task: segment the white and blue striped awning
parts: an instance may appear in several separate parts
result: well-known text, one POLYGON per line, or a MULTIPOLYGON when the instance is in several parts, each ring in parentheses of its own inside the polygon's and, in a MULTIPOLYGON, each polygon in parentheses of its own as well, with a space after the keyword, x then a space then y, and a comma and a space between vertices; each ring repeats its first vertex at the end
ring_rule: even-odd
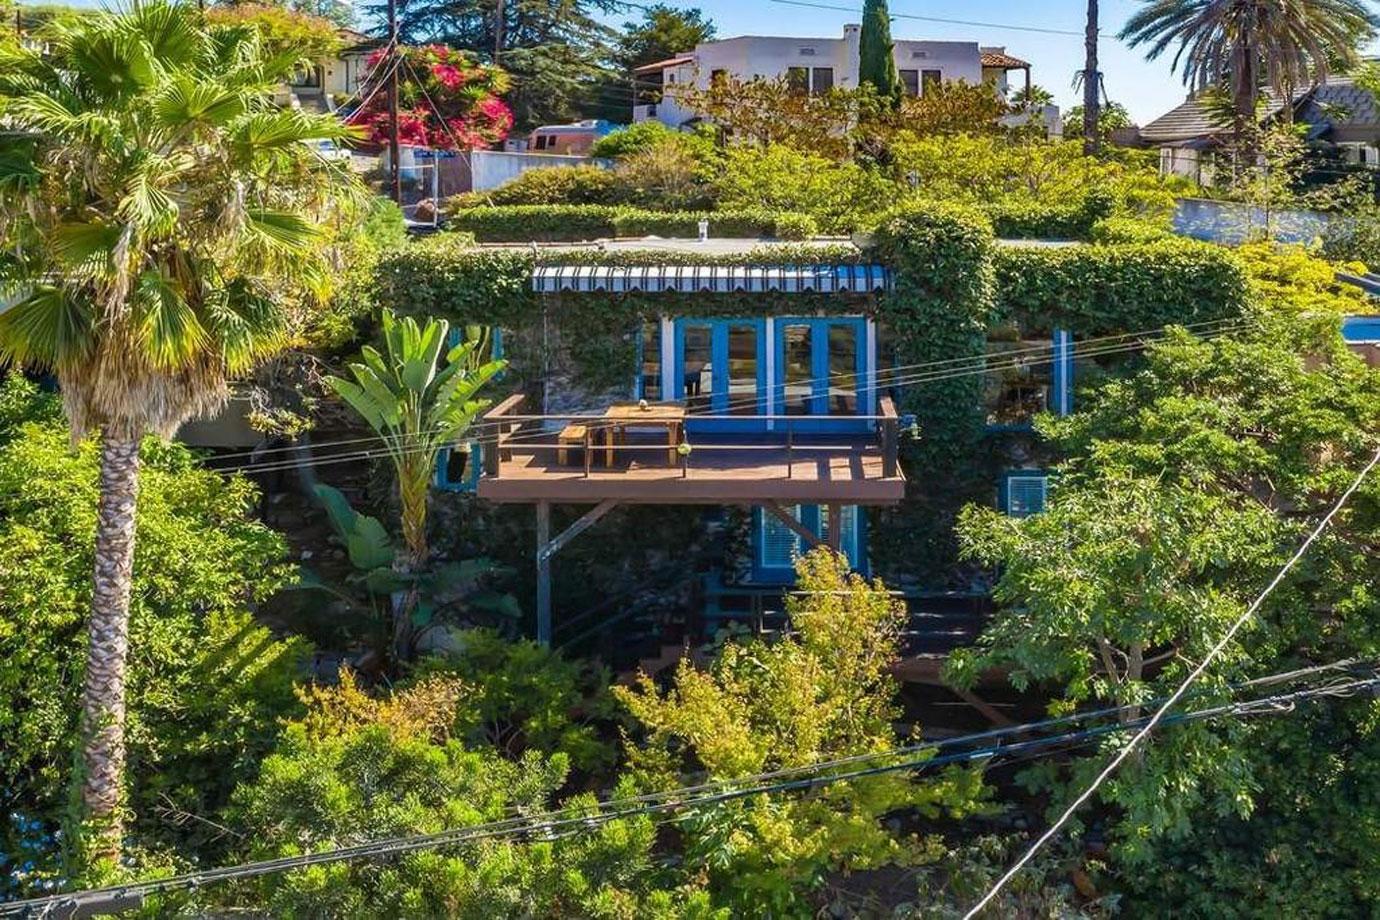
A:
POLYGON ((880 265, 815 265, 680 266, 676 265, 631 266, 551 265, 536 266, 532 276, 532 288, 537 293, 590 292, 768 293, 867 294, 891 290, 890 270, 880 265))

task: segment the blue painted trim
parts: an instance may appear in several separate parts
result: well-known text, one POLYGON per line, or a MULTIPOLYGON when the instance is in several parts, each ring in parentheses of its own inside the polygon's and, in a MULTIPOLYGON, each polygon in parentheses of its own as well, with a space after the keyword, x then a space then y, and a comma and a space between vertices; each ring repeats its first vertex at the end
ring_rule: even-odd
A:
MULTIPOLYGON (((870 415, 867 406, 870 394, 875 394, 875 384, 868 369, 866 317, 780 317, 775 322, 775 364, 778 378, 773 385, 774 405, 785 408, 785 331, 790 326, 809 326, 811 342, 811 383, 810 415, 829 415, 829 367, 828 334, 830 326, 847 326, 855 331, 854 393, 859 415, 870 415)), ((873 426, 867 421, 830 420, 793 422, 793 429, 798 433, 843 433, 869 430, 873 426)))
MULTIPOLYGON (((453 482, 448 475, 449 464, 454 448, 443 448, 438 454, 433 479, 433 485, 437 490, 456 492, 475 492, 482 473, 482 450, 478 442, 470 441, 467 446, 470 455, 466 467, 466 474, 463 480, 453 482)), ((491 359, 496 360, 501 359, 504 354, 502 330, 497 327, 490 330, 491 359)), ((448 347, 453 348, 462 342, 462 329, 453 327, 448 333, 447 340, 448 347)), ((502 379, 504 372, 500 372, 494 379, 502 379)))
POLYGON ((644 331, 640 323, 635 332, 635 359, 632 392, 632 399, 637 400, 645 399, 643 372, 645 361, 644 331))
MULTIPOLYGON (((673 353, 678 367, 683 369, 685 358, 685 328, 692 326, 704 326, 710 329, 711 370, 710 410, 714 414, 726 414, 730 405, 729 331, 735 327, 751 327, 755 332, 756 366, 757 414, 765 414, 767 392, 766 365, 767 348, 765 319, 748 317, 710 318, 687 317, 675 319, 673 353)), ((767 423, 745 415, 742 420, 698 421, 691 415, 687 421, 687 429, 690 434, 710 432, 727 433, 748 433, 766 431, 767 423)), ((679 401, 684 399, 684 379, 682 378, 679 392, 673 395, 667 394, 668 399, 679 401)))
POLYGON ((1343 317, 1341 329, 1343 339, 1349 343, 1363 343, 1380 342, 1380 316, 1367 316, 1354 315, 1343 317))
MULTIPOLYGON (((773 585, 793 585, 797 579, 793 566, 768 566, 761 563, 765 553, 765 512, 760 508, 753 508, 753 559, 751 575, 753 583, 773 585)), ((854 570, 865 576, 869 576, 870 568, 867 550, 867 529, 865 509, 861 506, 846 506, 853 508, 854 527, 851 534, 841 547, 849 559, 854 570)), ((821 527, 821 505, 800 505, 800 520, 802 525, 818 534, 821 527)))
POLYGON ((1052 388, 1053 404, 1052 409, 1057 415, 1066 416, 1072 412, 1073 359, 1073 342, 1071 332, 1057 328, 1053 334, 1052 356, 1053 360, 1052 388))

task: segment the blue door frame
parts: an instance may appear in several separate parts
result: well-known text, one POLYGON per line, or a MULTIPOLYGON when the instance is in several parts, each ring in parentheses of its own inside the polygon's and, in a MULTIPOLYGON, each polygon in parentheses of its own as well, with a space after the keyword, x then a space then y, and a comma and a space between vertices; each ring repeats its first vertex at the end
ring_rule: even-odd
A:
MULTIPOLYGON (((730 397, 730 329, 748 327, 753 330, 755 341, 756 415, 766 415, 767 392, 766 365, 767 349, 765 320, 756 318, 678 318, 674 325, 674 354, 678 391, 674 394, 664 394, 667 399, 682 400, 685 396, 685 382, 683 372, 685 361, 685 329, 695 326, 709 327, 711 347, 711 362, 710 413, 716 415, 730 414, 730 398, 740 407, 747 398, 741 395, 730 397)), ((767 430, 767 423, 746 413, 741 420, 696 420, 693 414, 687 418, 687 427, 690 433, 705 432, 749 433, 767 430)))
MULTIPOLYGON (((775 349, 777 380, 774 385, 774 401, 778 413, 785 414, 785 340, 787 327, 804 326, 810 328, 812 394, 810 398, 810 415, 829 415, 829 331, 831 327, 845 327, 853 331, 855 337, 854 388, 858 415, 874 416, 875 386, 868 369, 867 321, 862 317, 783 317, 775 320, 775 349)), ((794 421, 789 424, 795 433, 844 433, 870 430, 875 427, 874 422, 864 419, 853 421, 838 419, 809 421, 809 416, 800 416, 807 421, 794 421)))

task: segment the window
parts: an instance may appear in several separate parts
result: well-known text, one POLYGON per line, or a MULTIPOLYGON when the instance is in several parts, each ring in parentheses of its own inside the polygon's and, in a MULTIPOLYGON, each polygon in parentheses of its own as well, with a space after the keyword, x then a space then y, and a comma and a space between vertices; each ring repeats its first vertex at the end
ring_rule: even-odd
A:
POLYGON ((995 330, 987 345, 987 373, 985 378, 984 397, 987 425, 1000 427, 1029 425, 1036 415, 1052 407, 1051 401, 1053 378, 1051 362, 1052 342, 1045 338, 1022 338, 1016 330, 995 330), (1002 336, 1009 331, 1009 338, 1002 336))
POLYGON ((797 93, 803 95, 808 94, 809 88, 809 69, 805 67, 789 67, 787 70, 787 83, 788 87, 793 93, 797 93))
POLYGON ((816 52, 816 49, 812 47, 801 47, 798 53, 802 56, 815 56, 816 52))
MULTIPOLYGON (((759 509, 754 512, 755 541, 754 580, 770 583, 790 583, 794 581, 794 562, 808 550, 804 540, 772 513, 759 509)), ((839 535, 840 550, 847 556, 853 569, 863 571, 865 566, 864 519, 857 506, 843 506, 840 510, 841 529, 839 535)), ((813 505, 795 505, 784 508, 805 527, 827 543, 831 525, 827 506, 813 505)))
MULTIPOLYGON (((761 519, 758 553, 759 567, 763 569, 788 569, 793 567, 796 557, 800 554, 802 541, 799 536, 774 514, 758 511, 761 519)), ((800 505, 785 507, 787 512, 800 519, 800 505)))
POLYGON ((654 320, 643 324, 639 345, 640 349, 640 380, 637 397, 651 401, 659 401, 663 399, 661 380, 661 323, 654 320))
POLYGON ((926 69, 921 72, 921 80, 922 92, 927 92, 930 87, 939 85, 942 81, 942 71, 935 69, 926 69))
POLYGON ((1022 518, 1041 513, 1045 510, 1048 477, 1045 473, 1036 471, 1024 471, 1008 474, 1003 485, 1002 506, 1005 513, 1012 517, 1022 518))
POLYGON ((728 80, 728 74, 726 69, 720 68, 711 70, 710 81, 711 85, 718 86, 726 84, 728 80))
POLYGON ((913 69, 903 69, 899 71, 900 79, 903 85, 905 94, 912 96, 918 96, 920 91, 920 71, 913 69))
POLYGON ((832 88, 834 83, 833 74, 833 69, 826 67, 812 68, 811 94, 818 95, 828 92, 832 88))
POLYGON ((545 135, 538 135, 534 140, 533 146, 535 150, 543 150, 547 148, 552 138, 545 135))

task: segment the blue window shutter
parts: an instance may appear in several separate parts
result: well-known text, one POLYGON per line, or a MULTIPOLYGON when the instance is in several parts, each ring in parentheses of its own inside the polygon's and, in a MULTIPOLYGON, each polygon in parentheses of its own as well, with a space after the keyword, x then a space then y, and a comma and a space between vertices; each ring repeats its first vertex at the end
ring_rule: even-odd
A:
MULTIPOLYGON (((800 551, 800 538, 785 523, 769 512, 760 512, 761 527, 759 553, 759 564, 761 568, 792 568, 795 560, 800 551)), ((800 506, 793 506, 785 509, 799 518, 800 506)))
POLYGON ((1005 512, 1012 517, 1026 517, 1043 512, 1045 505, 1047 486, 1047 475, 1039 472, 1029 474, 1012 474, 1007 477, 1005 485, 1005 512))

